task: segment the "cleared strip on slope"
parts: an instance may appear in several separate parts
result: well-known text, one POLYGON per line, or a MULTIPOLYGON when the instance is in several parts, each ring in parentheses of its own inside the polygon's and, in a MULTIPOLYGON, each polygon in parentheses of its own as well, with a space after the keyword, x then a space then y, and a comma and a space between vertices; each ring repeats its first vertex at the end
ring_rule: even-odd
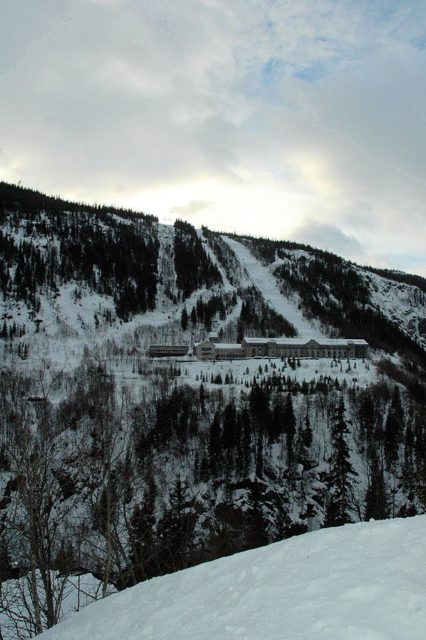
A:
POLYGON ((251 283, 261 292, 264 298, 272 308, 290 322, 296 329, 300 335, 310 337, 319 337, 322 335, 316 327, 305 318, 296 301, 286 297, 280 292, 276 281, 273 275, 268 268, 261 264, 243 244, 233 239, 226 236, 221 236, 227 243, 237 256, 245 270, 251 283))

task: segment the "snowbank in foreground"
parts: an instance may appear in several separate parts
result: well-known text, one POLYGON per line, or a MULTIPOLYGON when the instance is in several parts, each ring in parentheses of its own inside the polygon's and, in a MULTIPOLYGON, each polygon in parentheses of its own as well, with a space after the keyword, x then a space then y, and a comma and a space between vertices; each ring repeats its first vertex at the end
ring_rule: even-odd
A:
POLYGON ((41 636, 45 640, 224 640, 233 638, 249 640, 424 640, 426 631, 426 516, 419 516, 411 519, 364 523, 311 533, 266 547, 236 555, 144 583, 89 606, 69 620, 41 636))

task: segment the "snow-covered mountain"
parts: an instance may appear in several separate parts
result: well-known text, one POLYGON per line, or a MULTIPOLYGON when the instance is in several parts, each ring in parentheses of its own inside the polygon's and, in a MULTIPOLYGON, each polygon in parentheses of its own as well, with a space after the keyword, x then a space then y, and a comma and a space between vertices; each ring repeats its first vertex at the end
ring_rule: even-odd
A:
MULTIPOLYGON (((24 605, 28 634, 57 622, 62 594, 59 582, 51 583, 52 570, 63 576, 92 572, 106 594, 112 582, 119 589, 166 573, 330 525, 424 513, 426 509, 426 422, 425 281, 421 277, 381 272, 357 266, 331 254, 298 244, 220 234, 179 221, 172 226, 162 225, 152 216, 70 202, 0 183, 0 575, 24 581, 31 598, 24 605), (203 339, 212 329, 226 342, 240 341, 244 335, 367 338, 371 347, 371 359, 254 358, 235 361, 157 360, 146 357, 149 344, 187 344, 203 339)), ((0 614, 8 615, 8 607, 0 592, 0 614)))
POLYGON ((423 569, 426 562, 426 515, 413 518, 383 522, 370 522, 315 532, 149 581, 91 605, 65 622, 42 635, 43 640, 198 640, 242 638, 246 640, 296 640, 304 638, 311 640, 423 640, 426 626, 426 581, 423 569))
POLYGON ((43 352, 57 358, 59 353, 68 368, 80 359, 84 345, 120 339, 124 334, 139 333, 138 347, 144 348, 152 340, 174 340, 184 307, 190 316, 198 300, 204 302, 219 297, 224 304, 211 309, 190 325, 191 331, 179 336, 189 342, 206 334, 212 323, 231 342, 242 332, 312 336, 327 335, 365 338, 376 348, 422 358, 426 347, 426 282, 419 277, 383 275, 351 264, 337 256, 291 243, 222 236, 207 230, 196 232, 187 222, 173 226, 162 225, 153 217, 120 210, 70 203, 0 182, 1 221, 0 244, 0 331, 3 338, 13 337, 15 350, 26 355, 43 352), (243 302, 259 322, 244 320, 243 302))

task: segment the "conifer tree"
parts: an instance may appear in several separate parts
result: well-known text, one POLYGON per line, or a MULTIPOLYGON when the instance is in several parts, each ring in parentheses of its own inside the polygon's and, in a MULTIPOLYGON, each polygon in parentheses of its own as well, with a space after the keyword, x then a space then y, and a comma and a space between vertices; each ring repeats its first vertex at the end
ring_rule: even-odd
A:
POLYGON ((363 399, 359 410, 360 430, 360 435, 361 439, 369 441, 373 438, 375 421, 375 413, 374 404, 372 399, 370 393, 367 393, 363 399))
POLYGON ((397 460, 400 441, 403 430, 404 420, 404 414, 401 403, 399 388, 395 386, 387 419, 386 418, 384 437, 384 444, 387 468, 390 468, 393 463, 397 460))
POLYGON ((210 468, 213 476, 216 476, 219 472, 221 465, 222 453, 221 444, 221 425, 219 413, 217 412, 214 417, 210 427, 208 451, 209 457, 210 468))
POLYGON ((186 307, 184 307, 181 314, 181 319, 180 321, 182 330, 185 332, 188 326, 188 315, 186 307))
POLYGON ((267 430, 270 442, 276 442, 279 438, 283 432, 285 424, 285 413, 282 401, 281 396, 277 396, 275 400, 274 405, 271 412, 270 418, 267 423, 267 430))
POLYGON ((264 462, 263 455, 263 437, 261 432, 259 432, 257 440, 256 451, 256 475, 259 479, 263 477, 264 462))
POLYGON ((328 477, 329 485, 329 494, 325 522, 325 526, 336 526, 351 522, 351 507, 353 495, 354 479, 357 475, 350 461, 350 451, 347 439, 349 432, 347 422, 345 418, 345 405, 342 397, 335 410, 331 430, 332 454, 330 460, 330 469, 328 477))
POLYGON ((245 538, 246 548, 250 549, 266 545, 269 541, 266 521, 263 509, 265 503, 261 484, 256 482, 251 485, 249 493, 249 502, 246 519, 245 538))
POLYGON ((193 533, 195 521, 194 516, 188 508, 188 498, 186 486, 178 476, 169 494, 169 508, 159 523, 158 528, 158 541, 159 547, 158 558, 162 572, 167 572, 174 571, 186 568, 190 562, 193 539, 193 533))
POLYGON ((310 449, 313 439, 312 429, 310 425, 309 414, 307 413, 305 417, 304 425, 302 425, 299 429, 297 441, 297 462, 303 465, 304 469, 308 471, 314 467, 315 465, 310 455, 310 449))
POLYGON ((148 485, 143 499, 141 503, 135 506, 130 523, 129 537, 130 549, 130 557, 133 567, 133 573, 137 581, 145 580, 155 574, 155 566, 156 544, 154 530, 156 521, 155 516, 155 510, 156 488, 153 476, 151 475, 148 481, 148 485))
POLYGON ((290 392, 287 396, 286 406, 285 407, 284 420, 286 436, 288 457, 288 461, 291 462, 293 459, 293 449, 294 439, 296 431, 296 421, 294 413, 292 397, 290 392))
POLYGON ((376 451, 374 451, 371 462, 368 487, 365 498, 365 503, 364 516, 367 521, 371 518, 377 520, 385 519, 389 516, 388 499, 386 492, 383 469, 379 463, 376 451))
POLYGON ((251 453, 251 425, 249 412, 244 407, 239 415, 239 420, 240 424, 239 426, 241 434, 240 437, 241 444, 238 451, 238 472, 240 476, 244 477, 248 475, 250 469, 251 453))

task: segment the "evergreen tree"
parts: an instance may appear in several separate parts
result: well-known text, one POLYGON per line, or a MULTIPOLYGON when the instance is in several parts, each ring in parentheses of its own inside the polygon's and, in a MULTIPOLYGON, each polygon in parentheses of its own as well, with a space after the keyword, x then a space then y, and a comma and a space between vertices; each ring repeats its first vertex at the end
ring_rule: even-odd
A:
POLYGON ((375 413, 374 404, 370 393, 367 393, 363 398, 360 408, 359 412, 360 428, 360 436, 362 440, 366 440, 371 441, 373 437, 374 432, 375 420, 375 413))
POLYGON ((284 421, 286 436, 287 446, 288 458, 289 464, 293 459, 293 449, 294 439, 296 431, 296 421, 294 413, 292 398, 290 392, 287 396, 286 404, 285 408, 284 421))
POLYGON ((245 537, 245 545, 247 549, 257 548, 268 544, 269 539, 266 519, 264 513, 264 506, 265 504, 262 485, 256 482, 251 485, 249 493, 249 503, 246 516, 245 537))
POLYGON ((205 390, 205 386, 202 382, 199 388, 199 399, 200 411, 202 415, 204 415, 206 411, 206 407, 205 405, 206 399, 208 395, 205 390))
POLYGON ((218 475, 221 468, 222 456, 222 442, 221 433, 222 435, 220 417, 218 411, 214 417, 210 427, 208 451, 209 457, 210 468, 213 476, 218 475))
POLYGON ((180 322, 182 330, 185 332, 188 326, 188 315, 186 307, 184 307, 181 314, 181 318, 180 322))
POLYGON ((263 388, 255 381, 254 381, 252 389, 249 396, 249 400, 250 414, 254 425, 259 431, 263 432, 269 420, 269 399, 267 394, 263 388))
POLYGON ((372 457, 369 476, 369 481, 365 499, 365 503, 364 516, 367 521, 371 518, 377 520, 381 520, 389 517, 388 498, 387 498, 384 478, 383 469, 379 463, 376 452, 374 452, 372 457))
POLYGON ((241 477, 247 476, 250 470, 251 454, 251 425, 249 412, 244 407, 239 415, 239 425, 241 446, 238 451, 238 472, 241 477))
POLYGON ((388 469, 397 460, 398 456, 399 447, 403 430, 404 422, 404 414, 401 403, 399 388, 395 386, 389 411, 385 424, 384 441, 386 461, 388 469))
POLYGON ((227 404, 224 410, 223 415, 223 421, 222 444, 225 449, 231 449, 237 447, 238 443, 237 424, 237 414, 235 406, 233 402, 227 404))
POLYGON ((159 564, 162 572, 166 573, 186 568, 191 562, 191 551, 193 544, 193 534, 195 522, 194 514, 189 510, 187 490, 185 485, 178 476, 169 494, 169 507, 158 526, 158 542, 159 546, 158 557, 159 564))
POLYGON ((156 565, 156 542, 154 529, 156 524, 155 511, 156 489, 154 478, 150 475, 144 497, 141 503, 135 506, 130 523, 129 537, 130 549, 130 558, 132 565, 132 570, 137 582, 148 579, 155 575, 156 565))
POLYGON ((259 479, 263 477, 264 462, 263 455, 263 437, 261 432, 259 432, 257 440, 256 453, 256 475, 259 479))
POLYGON ((350 461, 350 452, 347 437, 349 433, 348 426, 345 417, 345 405, 342 397, 335 410, 331 431, 332 451, 330 462, 330 470, 328 476, 329 491, 327 508, 325 522, 325 526, 336 526, 351 522, 351 507, 353 492, 354 479, 357 474, 350 461))
POLYGON ((310 455, 310 449, 313 439, 313 435, 308 413, 306 413, 304 425, 300 427, 297 440, 297 462, 303 465, 304 470, 310 471, 315 465, 310 455))
POLYGON ((274 405, 271 412, 270 418, 267 423, 267 430, 270 442, 276 442, 282 434, 284 430, 285 424, 285 413, 281 395, 278 395, 275 399, 274 405))

